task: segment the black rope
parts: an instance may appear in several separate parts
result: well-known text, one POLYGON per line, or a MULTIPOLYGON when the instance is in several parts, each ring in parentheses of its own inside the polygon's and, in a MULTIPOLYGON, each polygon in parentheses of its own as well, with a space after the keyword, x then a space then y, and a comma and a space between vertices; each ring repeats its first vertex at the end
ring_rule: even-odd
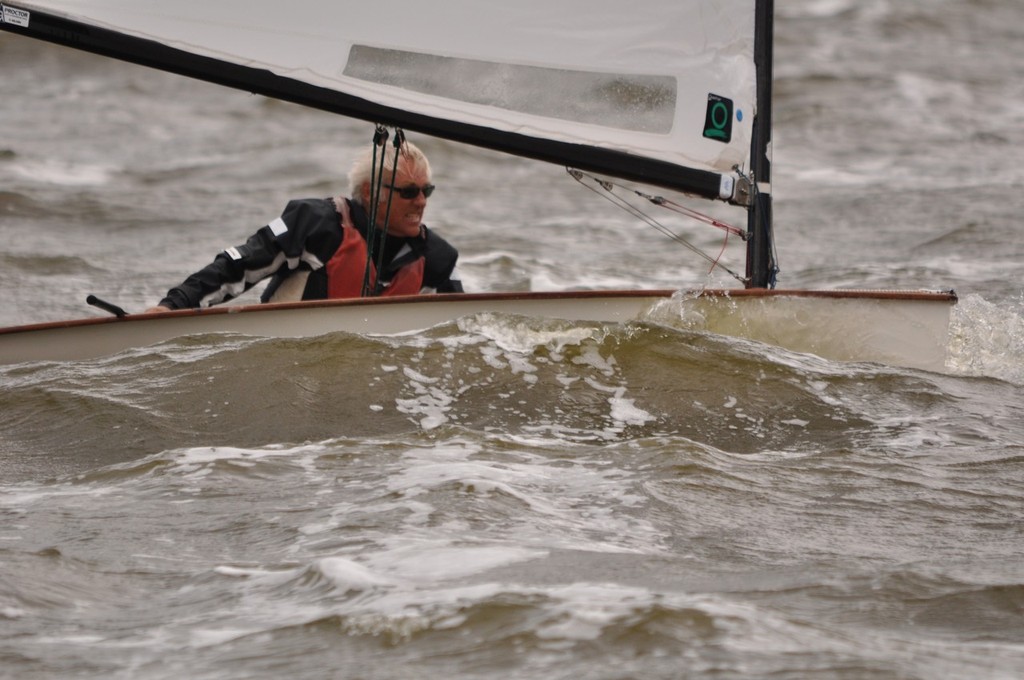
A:
MULTIPOLYGON (((380 230, 376 264, 377 280, 374 295, 378 294, 382 289, 381 281, 384 263, 385 241, 386 243, 387 229, 380 230)), ((389 184, 393 187, 396 182, 399 159, 405 144, 405 139, 404 132, 400 129, 396 127, 393 142, 395 150, 394 160, 392 168, 391 178, 389 184)), ((386 223, 390 216, 391 204, 394 194, 393 190, 388 193, 388 199, 386 211, 386 223)))
MULTIPOLYGON (((371 205, 367 207, 369 223, 366 236, 367 254, 362 291, 362 297, 376 296, 381 288, 381 276, 387 233, 386 226, 390 217, 393 192, 389 192, 384 214, 385 229, 378 229, 377 224, 381 195, 384 185, 384 172, 386 168, 386 145, 390 135, 385 126, 377 125, 373 141, 373 151, 371 167, 370 200, 371 205), (375 266, 377 278, 372 288, 370 278, 375 266), (377 156, 377 147, 381 148, 379 162, 377 156)), ((393 186, 396 179, 399 159, 405 140, 404 132, 396 127, 393 142, 395 153, 389 184, 393 186)))
POLYGON ((371 156, 369 203, 366 207, 368 218, 368 223, 366 236, 367 252, 367 257, 364 269, 364 275, 361 293, 361 297, 368 297, 370 293, 370 284, 371 268, 373 260, 373 247, 376 242, 375 233, 381 186, 380 178, 383 171, 384 158, 382 153, 378 169, 377 148, 385 145, 389 135, 387 129, 380 125, 376 125, 372 146, 372 158, 371 156))

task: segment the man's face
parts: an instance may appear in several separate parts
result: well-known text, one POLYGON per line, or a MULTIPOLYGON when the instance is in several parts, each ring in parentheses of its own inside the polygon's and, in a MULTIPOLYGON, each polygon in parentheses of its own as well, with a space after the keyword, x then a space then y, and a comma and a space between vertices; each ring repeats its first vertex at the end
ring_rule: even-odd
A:
MULTIPOLYGON (((386 229, 389 234, 398 237, 414 237, 419 235, 427 200, 423 187, 429 186, 429 177, 426 171, 413 167, 400 159, 394 182, 389 189, 389 175, 385 171, 385 184, 380 193, 380 201, 377 214, 377 228, 385 228, 385 218, 387 217, 386 229), (412 198, 403 198, 400 192, 411 194, 414 188, 418 189, 412 198), (390 214, 386 216, 389 197, 391 202, 390 214)), ((365 189, 364 204, 370 206, 369 188, 365 189)))

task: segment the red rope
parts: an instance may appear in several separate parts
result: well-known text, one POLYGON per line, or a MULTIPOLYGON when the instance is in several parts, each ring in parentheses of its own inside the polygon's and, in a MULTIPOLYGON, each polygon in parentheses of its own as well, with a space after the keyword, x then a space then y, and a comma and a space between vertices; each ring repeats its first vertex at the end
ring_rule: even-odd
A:
POLYGON ((699 212, 685 206, 680 205, 661 197, 654 197, 635 190, 636 194, 656 204, 710 225, 745 239, 747 235, 745 231, 705 214, 699 212))

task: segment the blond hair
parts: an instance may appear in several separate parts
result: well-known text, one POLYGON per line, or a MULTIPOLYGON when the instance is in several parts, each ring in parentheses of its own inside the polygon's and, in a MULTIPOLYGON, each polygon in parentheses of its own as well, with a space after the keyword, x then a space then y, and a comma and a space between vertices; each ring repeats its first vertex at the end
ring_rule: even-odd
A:
MULTIPOLYGON (((383 155, 384 172, 383 177, 385 183, 389 183, 395 168, 396 156, 394 146, 389 144, 377 148, 371 143, 356 158, 348 174, 349 196, 354 203, 362 204, 364 190, 374 179, 383 155), (374 168, 374 159, 378 165, 374 168)), ((404 140, 398 152, 398 162, 410 172, 421 170, 425 171, 429 182, 431 174, 430 165, 424 153, 415 145, 404 140)))

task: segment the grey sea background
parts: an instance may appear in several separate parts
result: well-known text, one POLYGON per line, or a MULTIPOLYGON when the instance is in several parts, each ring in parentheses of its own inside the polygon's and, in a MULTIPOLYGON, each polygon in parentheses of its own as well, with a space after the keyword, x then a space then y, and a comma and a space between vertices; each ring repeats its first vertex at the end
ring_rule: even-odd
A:
MULTIPOLYGON (((339 334, 300 340, 192 337, 90 361, 25 363, 0 367, 0 678, 403 678, 610 679, 687 678, 1011 679, 1024 677, 1024 78, 1024 4, 1017 0, 786 0, 777 3, 774 165, 775 226, 783 287, 952 288, 958 292, 946 368, 938 372, 841 362, 644 320, 629 324, 557 323, 483 313, 416 334, 385 338, 339 334)), ((91 292, 136 312, 158 301, 166 289, 279 214, 288 199, 341 193, 350 158, 373 134, 370 125, 0 32, 0 326, 100 315, 83 301, 91 292)), ((437 187, 425 221, 458 246, 464 283, 473 291, 736 285, 719 269, 578 185, 563 169, 409 133, 431 157, 437 187)), ((723 248, 722 232, 648 205, 644 210, 715 258, 723 248)), ((742 243, 731 238, 720 262, 742 273, 742 243)))

